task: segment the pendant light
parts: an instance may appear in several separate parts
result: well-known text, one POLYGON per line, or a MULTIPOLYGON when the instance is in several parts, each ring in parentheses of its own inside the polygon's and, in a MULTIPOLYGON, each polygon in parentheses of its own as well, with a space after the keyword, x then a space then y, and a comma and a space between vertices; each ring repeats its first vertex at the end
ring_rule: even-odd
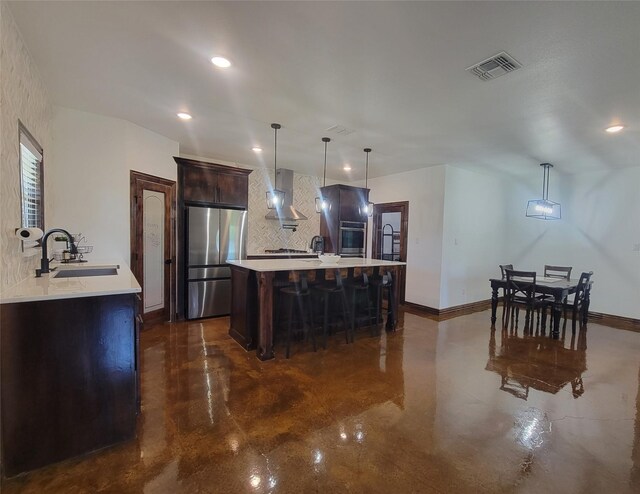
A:
MULTIPOLYGON (((360 212, 362 215, 373 216, 373 211, 374 203, 370 201, 362 204, 360 208, 360 212)), ((366 153, 366 158, 365 181, 365 189, 369 188, 368 187, 368 175, 369 157, 369 153, 373 150, 370 148, 364 148, 364 152, 366 153)))
MULTIPOLYGON (((317 213, 321 213, 323 211, 331 211, 331 204, 327 199, 323 197, 321 192, 320 196, 315 198, 315 208, 317 213)), ((324 142, 324 157, 323 180, 323 189, 326 185, 326 177, 327 155, 327 146, 329 141, 330 143, 330 138, 326 137, 322 137, 322 142, 324 142)))
POLYGON ((554 166, 549 163, 543 163, 539 165, 544 168, 543 175, 543 186, 542 199, 530 200, 527 205, 526 216, 529 217, 546 220, 552 220, 561 219, 561 204, 548 200, 549 178, 550 169, 554 166))
POLYGON ((270 209, 276 209, 282 207, 284 200, 285 196, 285 192, 276 188, 275 185, 277 181, 277 132, 281 127, 281 125, 277 123, 272 123, 270 127, 274 129, 274 187, 266 192, 267 208, 270 209))

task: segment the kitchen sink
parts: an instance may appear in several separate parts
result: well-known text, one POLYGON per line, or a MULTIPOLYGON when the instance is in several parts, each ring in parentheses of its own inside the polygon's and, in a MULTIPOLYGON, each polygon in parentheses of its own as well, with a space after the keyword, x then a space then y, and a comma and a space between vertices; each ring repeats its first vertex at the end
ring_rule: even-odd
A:
POLYGON ((105 267, 103 268, 93 268, 71 269, 66 269, 60 270, 56 275, 55 273, 54 278, 86 277, 101 276, 117 275, 117 268, 113 267, 105 267))

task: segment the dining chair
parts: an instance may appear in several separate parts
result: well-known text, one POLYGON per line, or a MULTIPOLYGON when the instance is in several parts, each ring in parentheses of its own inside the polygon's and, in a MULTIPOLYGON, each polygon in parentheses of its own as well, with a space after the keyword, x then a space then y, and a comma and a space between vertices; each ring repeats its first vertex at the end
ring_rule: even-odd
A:
POLYGON ((499 265, 499 266, 501 270, 502 279, 504 279, 506 278, 506 274, 505 270, 508 269, 513 270, 513 264, 501 264, 503 265, 499 265))
POLYGON ((540 325, 540 311, 542 308, 542 325, 545 326, 546 318, 546 307, 552 302, 545 297, 541 297, 536 294, 536 272, 532 271, 519 271, 506 269, 506 296, 505 300, 506 306, 506 320, 508 324, 510 316, 513 321, 514 315, 513 311, 515 308, 515 314, 516 328, 520 308, 526 309, 525 324, 525 332, 532 327, 532 318, 531 314, 535 311, 538 316, 537 324, 540 325))
MULTIPOLYGON (((501 275, 503 280, 506 279, 506 270, 508 269, 513 270, 513 264, 501 264, 503 265, 499 265, 501 271, 501 275)), ((506 307, 506 287, 504 287, 503 290, 503 318, 504 318, 506 307)))
POLYGON ((544 265, 544 277, 556 278, 565 279, 568 281, 570 280, 570 275, 572 270, 571 266, 566 267, 562 266, 544 265))
POLYGON ((587 308, 585 302, 588 298, 589 293, 591 286, 590 282, 593 271, 589 272, 583 272, 579 279, 576 291, 573 296, 573 300, 568 300, 565 306, 564 315, 565 319, 563 327, 566 327, 567 318, 566 317, 566 308, 571 307, 572 319, 572 333, 575 333, 577 319, 580 323, 580 327, 586 326, 587 316, 586 312, 587 308))

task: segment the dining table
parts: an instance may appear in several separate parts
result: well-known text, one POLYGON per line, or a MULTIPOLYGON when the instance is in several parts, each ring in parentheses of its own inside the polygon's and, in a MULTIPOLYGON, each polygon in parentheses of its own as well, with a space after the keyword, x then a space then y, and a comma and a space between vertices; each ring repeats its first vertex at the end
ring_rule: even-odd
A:
MULTIPOLYGON (((571 279, 539 276, 536 280, 536 293, 553 297, 552 308, 552 322, 551 331, 554 338, 559 338, 560 321, 563 311, 564 305, 569 295, 574 294, 578 289, 579 279, 571 279)), ((500 289, 506 290, 507 282, 506 278, 491 278, 490 283, 492 291, 491 304, 491 327, 495 327, 497 307, 499 299, 498 294, 500 289)), ((588 312, 590 301, 590 289, 593 282, 590 280, 589 285, 585 291, 585 298, 581 315, 580 316, 582 325, 587 323, 588 312)))

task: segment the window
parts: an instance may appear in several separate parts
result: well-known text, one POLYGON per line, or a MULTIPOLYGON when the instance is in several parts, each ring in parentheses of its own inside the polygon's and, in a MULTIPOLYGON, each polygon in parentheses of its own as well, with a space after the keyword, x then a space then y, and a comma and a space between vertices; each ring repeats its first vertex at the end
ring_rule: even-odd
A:
POLYGON ((21 203, 22 227, 36 227, 44 230, 43 174, 43 150, 37 142, 20 121, 19 124, 19 132, 21 191, 21 203))

